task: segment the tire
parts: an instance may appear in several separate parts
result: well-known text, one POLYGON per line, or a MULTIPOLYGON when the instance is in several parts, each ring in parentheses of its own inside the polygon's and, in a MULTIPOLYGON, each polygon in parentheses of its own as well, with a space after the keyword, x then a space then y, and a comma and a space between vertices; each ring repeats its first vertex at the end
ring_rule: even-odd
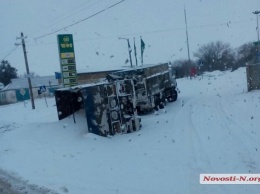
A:
POLYGON ((174 88, 171 92, 171 96, 166 99, 170 102, 173 102, 177 100, 178 96, 178 94, 176 90, 174 88))
POLYGON ((159 105, 159 109, 163 109, 164 108, 164 104, 161 102, 159 105))

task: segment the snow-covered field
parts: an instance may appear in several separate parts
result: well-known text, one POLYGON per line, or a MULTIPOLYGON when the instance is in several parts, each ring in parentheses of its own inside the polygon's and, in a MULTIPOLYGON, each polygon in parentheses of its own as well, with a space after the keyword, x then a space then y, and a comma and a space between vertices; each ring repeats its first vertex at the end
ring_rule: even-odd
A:
POLYGON ((233 72, 222 72, 216 71, 191 80, 186 78, 177 80, 180 92, 177 102, 167 104, 166 109, 160 110, 158 115, 154 114, 142 116, 142 130, 131 134, 120 135, 110 138, 106 138, 87 133, 86 121, 82 112, 76 114, 76 124, 73 123, 73 117, 58 121, 54 98, 47 99, 48 108, 43 98, 36 100, 36 109, 32 111, 30 102, 13 104, 0 107, 0 170, 10 174, 15 177, 19 177, 29 184, 42 186, 59 193, 84 194, 88 193, 95 194, 188 194, 199 193, 218 194, 223 193, 256 194, 260 192, 260 185, 201 185, 198 177, 202 173, 225 173, 229 174, 238 173, 260 173, 260 91, 247 92, 245 68, 241 68, 233 72))

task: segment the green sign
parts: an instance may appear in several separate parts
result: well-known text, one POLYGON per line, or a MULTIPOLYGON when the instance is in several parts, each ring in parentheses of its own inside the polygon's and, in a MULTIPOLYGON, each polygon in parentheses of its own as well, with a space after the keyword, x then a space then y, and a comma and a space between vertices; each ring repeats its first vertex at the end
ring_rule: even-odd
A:
POLYGON ((60 63, 62 78, 63 83, 64 87, 71 87, 77 85, 77 77, 76 66, 74 49, 73 38, 72 34, 65 34, 61 35, 58 35, 57 37, 58 41, 59 55, 60 63))
POLYGON ((260 41, 257 41, 252 43, 257 46, 258 45, 260 45, 260 41))

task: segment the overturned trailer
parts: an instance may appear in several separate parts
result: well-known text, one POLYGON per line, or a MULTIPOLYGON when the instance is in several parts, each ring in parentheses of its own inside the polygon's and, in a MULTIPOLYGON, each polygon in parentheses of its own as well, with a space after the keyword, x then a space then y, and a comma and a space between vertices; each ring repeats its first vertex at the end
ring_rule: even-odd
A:
POLYGON ((138 117, 136 109, 136 100, 134 86, 132 79, 126 79, 124 80, 116 80, 112 82, 106 83, 102 83, 90 85, 83 85, 72 87, 74 88, 56 90, 55 94, 58 116, 60 120, 70 115, 74 117, 74 113, 80 109, 84 109, 86 117, 88 127, 88 131, 95 134, 103 136, 127 133, 140 130, 141 126, 141 121, 140 117, 138 117))
POLYGON ((136 107, 139 114, 149 112, 155 109, 156 110, 164 108, 166 101, 171 102, 176 101, 178 96, 177 89, 177 84, 175 78, 175 74, 173 73, 171 65, 168 63, 162 63, 164 64, 142 66, 137 68, 133 68, 125 70, 114 72, 107 75, 107 79, 112 82, 116 80, 120 80, 129 79, 133 80, 136 100, 136 107))

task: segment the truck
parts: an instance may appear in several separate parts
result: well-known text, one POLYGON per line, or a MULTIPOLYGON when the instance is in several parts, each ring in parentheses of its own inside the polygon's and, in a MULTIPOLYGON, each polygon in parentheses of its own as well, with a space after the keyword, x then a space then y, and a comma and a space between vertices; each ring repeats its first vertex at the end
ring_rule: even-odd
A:
POLYGON ((135 132, 142 128, 140 115, 161 109, 166 105, 166 102, 172 102, 177 100, 178 94, 178 90, 175 75, 170 64, 168 63, 162 63, 164 64, 142 66, 129 69, 127 68, 107 74, 106 79, 102 82, 91 84, 78 85, 70 88, 62 88, 55 91, 55 96, 57 109, 59 120, 60 120, 72 115, 75 121, 74 113, 84 108, 88 131, 98 135, 105 136, 135 132))
POLYGON ((146 65, 138 67, 117 71, 107 75, 108 81, 120 80, 129 79, 133 80, 136 99, 136 107, 138 114, 143 114, 148 113, 154 110, 163 109, 167 102, 173 102, 177 100, 178 96, 178 92, 177 83, 175 78, 175 74, 172 67, 170 63, 161 63, 163 64, 150 65, 146 65))

